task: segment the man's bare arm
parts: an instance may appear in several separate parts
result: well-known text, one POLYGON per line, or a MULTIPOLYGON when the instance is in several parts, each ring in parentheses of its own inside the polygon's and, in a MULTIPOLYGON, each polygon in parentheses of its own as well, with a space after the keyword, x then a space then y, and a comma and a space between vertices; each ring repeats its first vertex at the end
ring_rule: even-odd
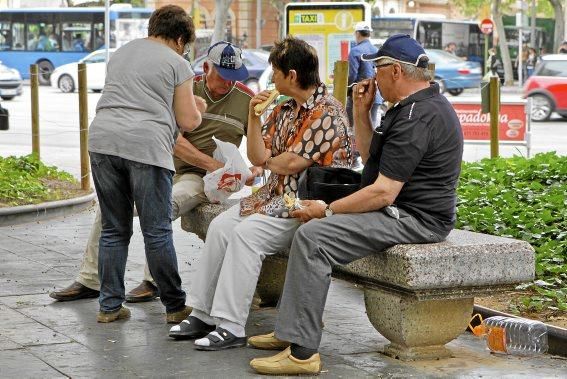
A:
POLYGON ((224 166, 222 162, 218 161, 194 147, 189 141, 180 134, 179 134, 177 138, 176 143, 174 147, 174 152, 175 156, 189 164, 211 172, 224 166))

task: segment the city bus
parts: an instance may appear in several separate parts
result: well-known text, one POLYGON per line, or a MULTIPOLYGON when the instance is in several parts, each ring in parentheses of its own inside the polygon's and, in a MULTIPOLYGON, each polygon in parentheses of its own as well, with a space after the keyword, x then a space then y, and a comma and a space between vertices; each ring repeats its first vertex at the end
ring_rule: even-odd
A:
MULTIPOLYGON (((38 64, 40 73, 39 78, 40 84, 49 84, 49 77, 54 68, 64 64, 78 61, 93 51, 104 47, 105 40, 104 31, 105 8, 101 7, 83 8, 44 8, 0 9, 0 61, 7 66, 18 70, 24 79, 29 78, 29 65, 38 64)), ((152 9, 127 7, 121 6, 114 5, 110 7, 110 48, 119 47, 134 39, 147 36, 147 25, 152 9)))
POLYGON ((458 56, 468 60, 483 63, 484 59, 484 36, 481 32, 477 23, 472 21, 467 21, 445 20, 444 16, 424 15, 419 17, 416 15, 407 16, 401 15, 394 15, 390 16, 372 17, 373 38, 379 43, 383 42, 391 35, 399 33, 408 34, 420 42, 425 49, 442 49, 451 43, 456 44, 457 49, 455 53, 458 56))

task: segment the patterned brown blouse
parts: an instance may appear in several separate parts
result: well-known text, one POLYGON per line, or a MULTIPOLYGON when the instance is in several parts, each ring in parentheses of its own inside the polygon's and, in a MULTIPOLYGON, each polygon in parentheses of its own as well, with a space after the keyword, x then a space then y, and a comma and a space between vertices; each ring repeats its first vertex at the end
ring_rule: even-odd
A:
MULTIPOLYGON (((352 147, 347 132, 348 119, 344 107, 333 97, 327 94, 326 86, 322 83, 310 98, 301 106, 296 119, 294 120, 295 99, 291 99, 277 106, 266 121, 263 127, 263 137, 266 149, 270 149, 273 158, 285 152, 291 152, 310 160, 316 165, 338 167, 352 167, 352 147)), ((272 172, 265 185, 252 195, 241 199, 240 204, 240 215, 244 216, 256 213, 264 214, 276 217, 290 217, 283 203, 283 195, 286 194, 293 198, 297 198, 298 180, 302 172, 290 175, 280 175, 272 172)))

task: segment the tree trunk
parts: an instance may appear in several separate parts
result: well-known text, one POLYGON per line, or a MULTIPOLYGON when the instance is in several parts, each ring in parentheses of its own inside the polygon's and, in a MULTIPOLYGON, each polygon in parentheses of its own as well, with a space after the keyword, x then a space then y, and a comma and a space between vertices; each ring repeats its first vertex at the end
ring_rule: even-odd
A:
POLYGON ((500 11, 501 7, 501 0, 494 0, 492 3, 492 12, 495 25, 499 40, 500 53, 502 60, 504 71, 504 85, 513 85, 513 69, 509 50, 502 19, 502 15, 500 11))
POLYGON ((212 38, 211 45, 219 41, 226 39, 226 23, 228 16, 228 11, 233 0, 215 0, 215 23, 214 32, 212 38))
POLYGON ((556 53, 561 43, 564 39, 565 29, 565 16, 563 6, 561 0, 549 0, 554 9, 555 15, 554 43, 553 48, 553 52, 550 53, 556 53))

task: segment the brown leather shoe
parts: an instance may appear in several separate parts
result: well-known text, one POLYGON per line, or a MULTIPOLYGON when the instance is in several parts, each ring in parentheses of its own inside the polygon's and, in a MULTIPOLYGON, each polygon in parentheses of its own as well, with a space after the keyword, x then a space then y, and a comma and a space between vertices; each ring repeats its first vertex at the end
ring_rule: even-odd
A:
POLYGON ((133 303, 150 301, 156 299, 158 295, 158 288, 149 281, 143 280, 141 284, 136 287, 126 294, 126 302, 133 303))
POLYGON ((291 349, 288 347, 287 349, 273 356, 264 358, 256 358, 250 361, 250 366, 260 374, 277 375, 317 375, 321 372, 322 365, 319 353, 314 354, 313 356, 305 360, 301 360, 296 358, 291 355, 291 349))
POLYGON ((75 281, 68 287, 58 291, 54 291, 49 294, 50 297, 59 301, 72 301, 80 299, 89 298, 94 298, 99 297, 99 290, 94 290, 85 286, 80 283, 75 281))

